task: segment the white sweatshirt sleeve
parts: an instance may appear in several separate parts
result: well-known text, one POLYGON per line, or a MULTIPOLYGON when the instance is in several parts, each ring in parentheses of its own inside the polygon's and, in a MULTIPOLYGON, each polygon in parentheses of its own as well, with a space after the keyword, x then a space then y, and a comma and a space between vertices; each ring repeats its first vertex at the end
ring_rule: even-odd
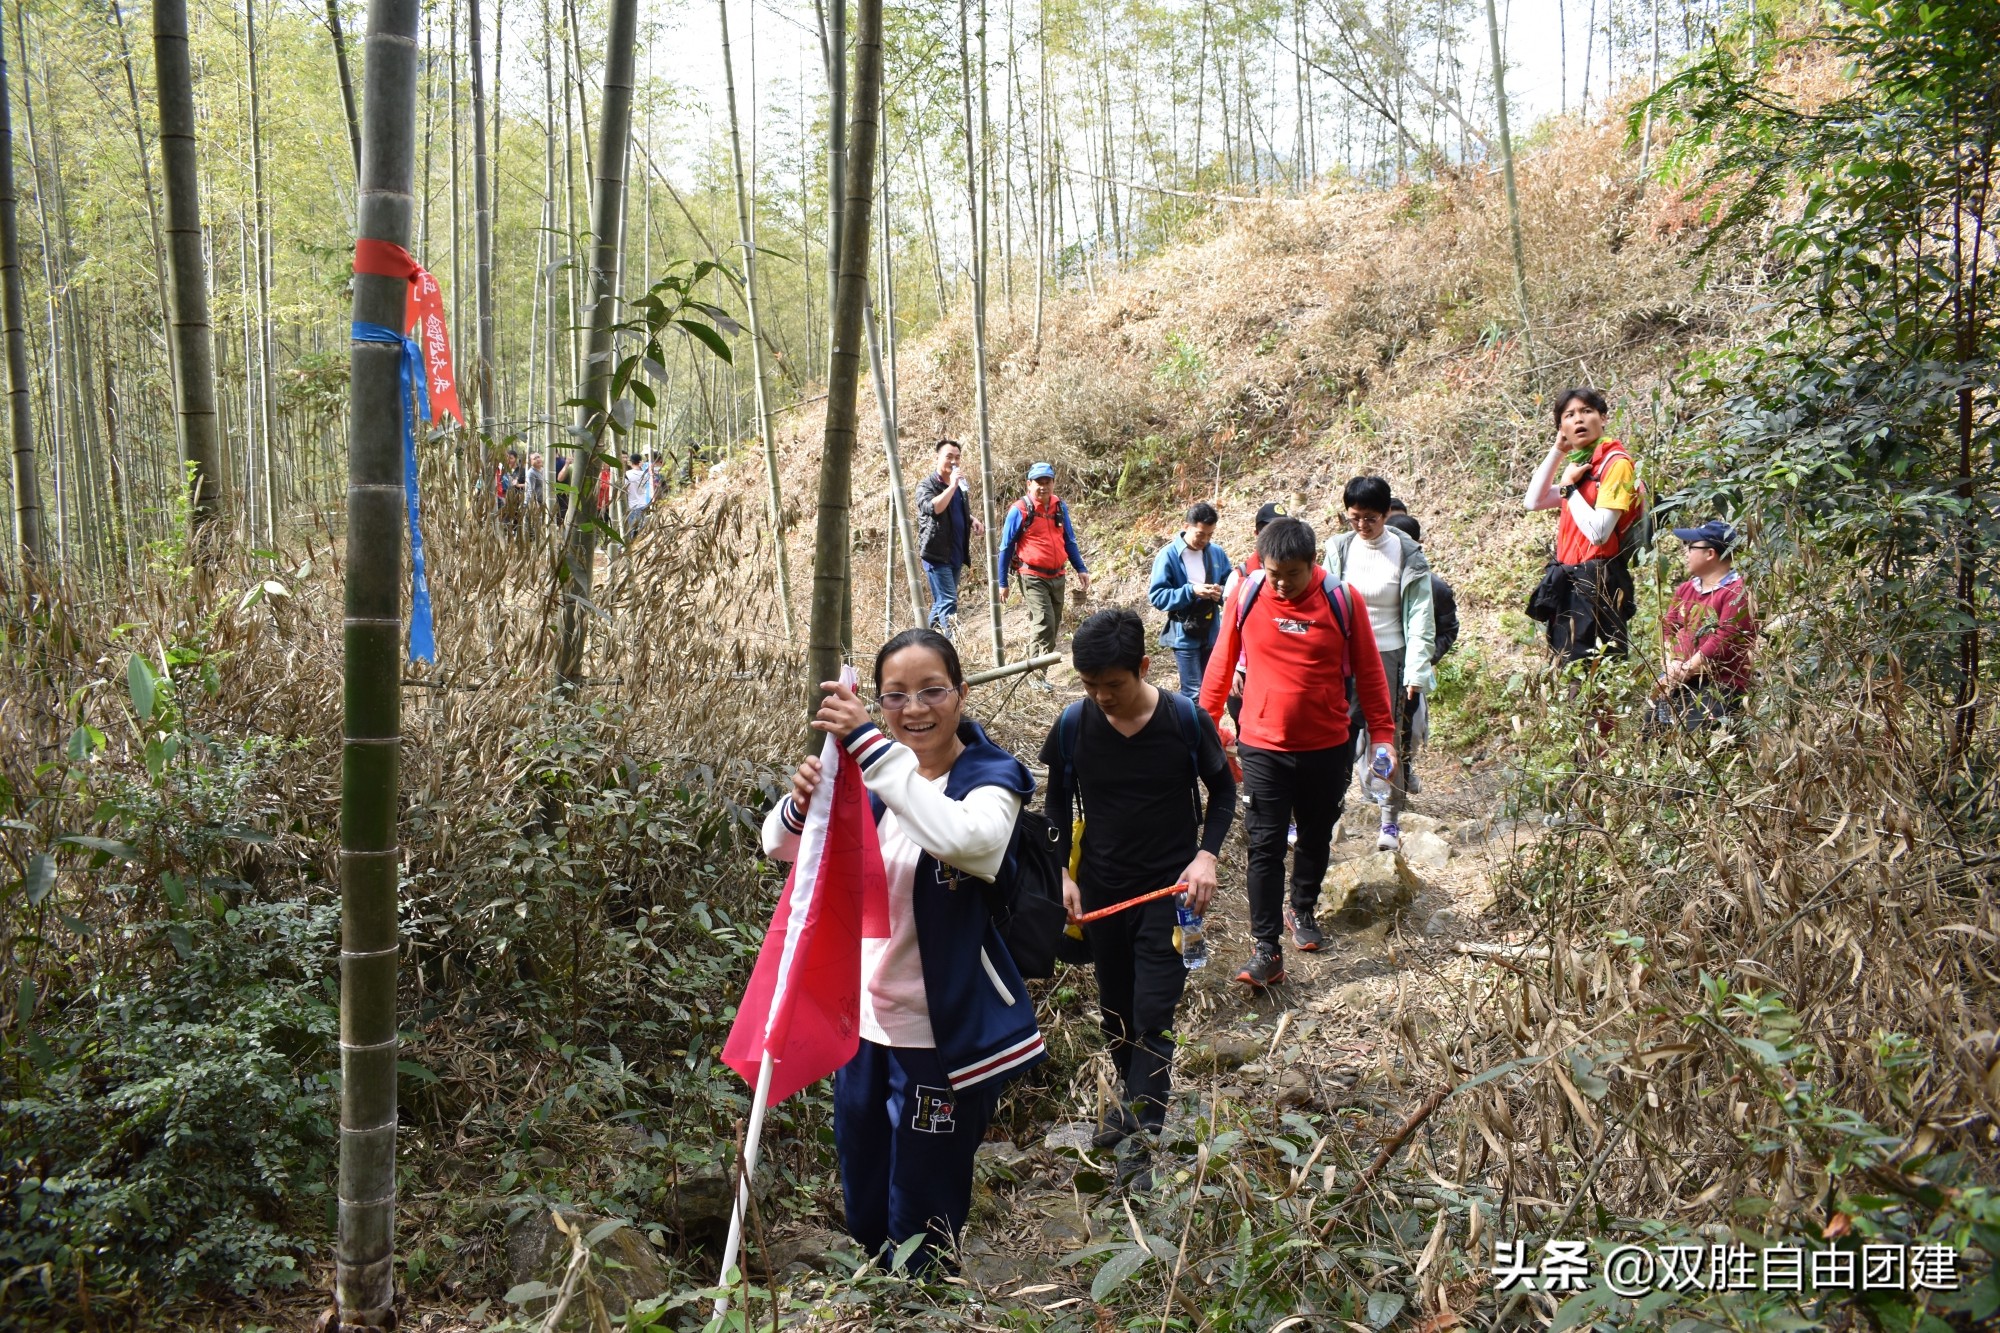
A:
POLYGON ((773 859, 788 862, 796 860, 803 822, 791 796, 787 795, 768 812, 762 826, 762 844, 765 854, 773 859))
POLYGON ((849 754, 861 765, 864 782, 898 818, 903 833, 939 861, 980 879, 993 880, 1003 864, 1022 799, 1017 793, 995 786, 980 786, 960 801, 949 797, 918 773, 915 754, 870 724, 857 730, 844 742, 849 754))
POLYGON ((1568 498, 1566 505, 1567 510, 1579 530, 1592 544, 1600 544, 1607 540, 1624 512, 1616 509, 1594 507, 1584 500, 1580 492, 1573 491, 1568 498))
POLYGON ((1553 445, 1531 480, 1524 496, 1524 508, 1529 511, 1552 509, 1559 507, 1561 500, 1556 488, 1556 476, 1558 468, 1565 455, 1559 442, 1553 445))

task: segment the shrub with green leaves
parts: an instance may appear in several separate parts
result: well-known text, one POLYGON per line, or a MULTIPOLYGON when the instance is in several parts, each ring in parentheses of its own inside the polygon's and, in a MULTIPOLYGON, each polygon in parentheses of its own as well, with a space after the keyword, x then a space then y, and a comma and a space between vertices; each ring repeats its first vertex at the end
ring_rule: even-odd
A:
POLYGON ((215 1284, 241 1290, 299 1279, 303 1260, 314 1252, 314 1203, 325 1197, 333 1134, 330 1119, 335 1021, 323 965, 334 950, 337 911, 329 901, 252 904, 192 914, 170 943, 179 965, 121 987, 91 988, 39 1027, 39 1040, 14 1057, 13 1092, 0 1108, 11 1130, 0 1174, 12 1208, 0 1211, 0 1269, 15 1277, 12 1299, 34 1300, 38 1290, 67 1295, 84 1279, 102 1292, 160 1295, 215 1284))

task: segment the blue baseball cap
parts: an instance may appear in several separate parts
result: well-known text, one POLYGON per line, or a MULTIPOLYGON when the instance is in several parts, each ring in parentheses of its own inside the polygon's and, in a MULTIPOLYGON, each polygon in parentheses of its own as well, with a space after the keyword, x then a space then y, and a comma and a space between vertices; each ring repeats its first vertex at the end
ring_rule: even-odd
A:
POLYGON ((1048 479, 1053 479, 1055 475, 1053 467, 1049 462, 1038 462, 1031 465, 1027 473, 1027 480, 1048 479))
POLYGON ((1693 527, 1677 527, 1672 530, 1674 535, 1685 543, 1692 544, 1700 542, 1712 545, 1721 553, 1728 554, 1738 542, 1737 530, 1728 523, 1716 518, 1693 527))

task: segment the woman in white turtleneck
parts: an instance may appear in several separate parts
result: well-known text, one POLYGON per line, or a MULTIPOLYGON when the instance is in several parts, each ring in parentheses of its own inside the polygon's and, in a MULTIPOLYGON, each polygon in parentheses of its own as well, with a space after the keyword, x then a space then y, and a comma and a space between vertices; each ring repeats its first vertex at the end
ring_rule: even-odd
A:
MULTIPOLYGON (((1431 663, 1436 636, 1429 564, 1418 543, 1385 524, 1392 496, 1388 482, 1377 476, 1361 476, 1349 481, 1343 496, 1349 530, 1335 537, 1327 550, 1327 566, 1366 607, 1390 691, 1399 733, 1406 715, 1435 683, 1431 663)), ((1390 777, 1390 799, 1383 808, 1378 850, 1397 850, 1400 845, 1399 817, 1407 804, 1408 759, 1398 764, 1390 777)), ((1380 738, 1403 748, 1399 737, 1373 738, 1364 743, 1365 723, 1357 707, 1351 717, 1351 732, 1356 738, 1356 772, 1364 772, 1369 753, 1360 747, 1380 738)))

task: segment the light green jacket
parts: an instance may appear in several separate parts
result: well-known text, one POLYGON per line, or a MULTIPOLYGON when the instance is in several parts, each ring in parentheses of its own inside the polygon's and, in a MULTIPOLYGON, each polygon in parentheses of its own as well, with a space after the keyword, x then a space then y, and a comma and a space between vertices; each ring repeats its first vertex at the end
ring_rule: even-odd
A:
MULTIPOLYGON (((1436 632, 1429 563, 1419 544, 1395 528, 1388 528, 1401 543, 1402 563, 1400 583, 1405 650, 1402 685, 1406 687, 1414 685, 1427 692, 1434 690, 1436 682, 1431 660, 1434 653, 1436 632)), ((1346 557, 1356 534, 1346 530, 1334 537, 1327 550, 1327 564, 1334 576, 1344 582, 1346 557)))

